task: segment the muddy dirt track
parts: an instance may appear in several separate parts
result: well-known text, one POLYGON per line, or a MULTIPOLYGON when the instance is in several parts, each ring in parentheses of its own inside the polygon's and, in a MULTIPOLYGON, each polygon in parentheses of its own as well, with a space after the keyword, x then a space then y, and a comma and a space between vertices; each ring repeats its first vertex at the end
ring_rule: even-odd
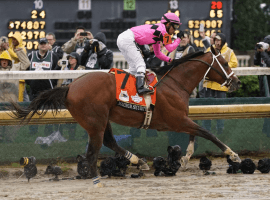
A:
MULTIPOLYGON (((46 167, 38 165, 38 175, 32 179, 29 184, 24 176, 20 177, 24 168, 0 167, 0 200, 47 200, 51 199, 56 200, 86 200, 90 199, 97 200, 107 199, 120 200, 124 199, 129 200, 158 199, 162 200, 167 199, 179 200, 186 199, 192 200, 193 199, 238 199, 252 199, 256 200, 261 199, 270 199, 270 174, 262 174, 257 170, 252 174, 227 174, 228 165, 225 158, 211 158, 212 162, 212 166, 211 171, 215 171, 216 175, 203 175, 203 173, 199 168, 199 159, 192 159, 188 165, 188 169, 186 171, 181 168, 175 177, 154 177, 153 170, 146 172, 144 177, 138 179, 130 178, 130 175, 137 170, 131 168, 125 178, 113 178, 103 177, 101 180, 105 187, 103 188, 94 188, 91 180, 71 180, 49 181, 52 175, 44 175, 46 167)), ((77 175, 76 164, 64 166, 69 169, 62 175, 58 178, 69 177, 73 177, 77 175)), ((256 166, 259 159, 252 158, 256 166)))

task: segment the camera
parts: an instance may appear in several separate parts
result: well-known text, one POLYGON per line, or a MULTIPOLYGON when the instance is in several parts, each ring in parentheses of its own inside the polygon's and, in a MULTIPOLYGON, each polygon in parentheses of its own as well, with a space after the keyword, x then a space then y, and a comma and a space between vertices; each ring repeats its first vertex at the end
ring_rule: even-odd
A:
POLYGON ((263 49, 264 51, 268 49, 269 48, 269 44, 264 42, 260 42, 256 44, 255 48, 256 50, 259 49, 263 49))
POLYGON ((87 36, 87 32, 80 32, 80 36, 87 36))
POLYGON ((62 60, 61 63, 61 65, 67 65, 68 63, 68 61, 66 60, 62 60))
POLYGON ((33 156, 29 157, 22 157, 20 160, 20 165, 26 166, 29 165, 35 165, 36 163, 36 158, 33 156))

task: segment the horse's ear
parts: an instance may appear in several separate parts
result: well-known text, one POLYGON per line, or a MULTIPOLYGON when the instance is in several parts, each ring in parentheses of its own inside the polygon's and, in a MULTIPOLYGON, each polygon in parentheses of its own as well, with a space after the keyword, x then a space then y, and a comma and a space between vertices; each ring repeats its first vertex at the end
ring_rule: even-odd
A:
POLYGON ((217 55, 217 52, 213 46, 212 44, 211 47, 211 52, 215 55, 217 55))

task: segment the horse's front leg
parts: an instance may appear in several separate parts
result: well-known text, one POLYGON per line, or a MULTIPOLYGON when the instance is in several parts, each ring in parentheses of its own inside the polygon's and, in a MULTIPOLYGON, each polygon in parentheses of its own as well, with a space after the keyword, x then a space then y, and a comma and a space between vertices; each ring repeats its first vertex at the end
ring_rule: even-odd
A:
POLYGON ((195 136, 199 136, 209 140, 211 141, 219 147, 225 154, 230 156, 231 160, 234 162, 241 162, 241 160, 238 155, 234 152, 226 145, 222 142, 214 135, 207 130, 201 127, 195 123, 189 118, 185 118, 187 119, 183 121, 184 127, 182 127, 178 130, 176 131, 181 132, 186 132, 186 133, 191 135, 189 144, 187 148, 187 151, 186 156, 182 157, 180 163, 181 161, 181 165, 183 164, 184 169, 190 158, 194 152, 194 144, 195 136))

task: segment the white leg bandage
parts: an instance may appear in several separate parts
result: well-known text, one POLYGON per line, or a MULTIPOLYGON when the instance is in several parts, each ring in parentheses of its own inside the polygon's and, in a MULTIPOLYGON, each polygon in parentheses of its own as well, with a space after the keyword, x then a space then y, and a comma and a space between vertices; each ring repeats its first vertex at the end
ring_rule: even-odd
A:
POLYGON ((97 177, 92 178, 94 186, 95 187, 104 187, 104 186, 100 181, 99 176, 95 176, 97 177))
POLYGON ((126 158, 130 160, 130 162, 134 164, 138 164, 139 159, 138 158, 137 156, 128 151, 126 151, 125 156, 126 158))

